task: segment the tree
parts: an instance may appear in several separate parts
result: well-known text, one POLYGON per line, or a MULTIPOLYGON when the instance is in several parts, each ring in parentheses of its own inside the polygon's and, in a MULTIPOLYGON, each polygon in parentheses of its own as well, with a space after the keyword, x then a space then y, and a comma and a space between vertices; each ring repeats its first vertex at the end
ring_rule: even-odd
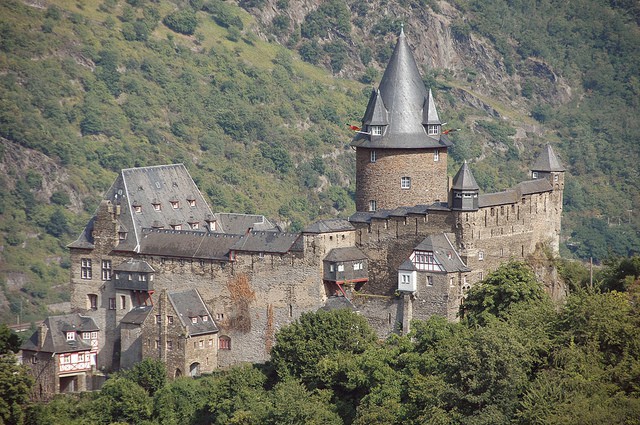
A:
POLYGON ((143 388, 152 396, 159 390, 165 386, 167 379, 167 373, 165 364, 161 361, 148 358, 136 363, 133 368, 124 372, 123 376, 139 385, 143 388))
POLYGON ((300 378, 309 388, 316 388, 320 385, 319 364, 322 359, 333 354, 361 353, 372 346, 376 340, 376 336, 364 317, 346 309, 331 311, 320 311, 313 313, 304 313, 300 318, 290 325, 280 330, 276 335, 276 344, 272 350, 272 361, 280 377, 292 376, 300 378))
POLYGON ((20 348, 20 339, 18 335, 14 332, 5 324, 0 324, 0 356, 5 355, 11 353, 17 353, 20 348))
POLYGON ((24 420, 24 412, 33 383, 33 379, 25 367, 17 364, 14 353, 19 350, 20 340, 18 336, 14 333, 4 324, 0 324, 0 423, 10 425, 15 425, 22 424, 24 420))
POLYGON ((151 418, 152 408, 151 400, 144 388, 132 381, 122 377, 117 376, 108 380, 102 388, 100 394, 92 405, 92 418, 96 423, 103 424, 110 424, 115 422, 138 423, 151 418))
POLYGON ((532 300, 540 300, 547 296, 542 287, 537 281, 530 267, 523 262, 511 261, 502 265, 476 286, 470 289, 460 309, 460 315, 470 323, 485 324, 492 317, 501 317, 512 304, 532 300))
POLYGON ((191 35, 195 32, 197 25, 197 20, 196 15, 193 10, 189 9, 184 9, 175 12, 168 15, 163 19, 163 23, 168 27, 174 31, 183 34, 187 35, 191 35))

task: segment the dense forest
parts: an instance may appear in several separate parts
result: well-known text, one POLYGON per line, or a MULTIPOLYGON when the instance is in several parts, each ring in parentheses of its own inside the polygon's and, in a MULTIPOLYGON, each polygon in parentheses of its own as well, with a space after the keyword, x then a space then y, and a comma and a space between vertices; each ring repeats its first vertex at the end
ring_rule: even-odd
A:
POLYGON ((449 168, 452 173, 467 158, 483 191, 501 190, 527 176, 527 168, 543 144, 551 141, 567 167, 562 256, 600 261, 617 256, 629 256, 640 251, 639 220, 640 202, 638 97, 640 90, 640 12, 635 1, 583 0, 579 1, 415 0, 360 2, 350 0, 302 1, 294 0, 190 1, 140 0, 7 0, 0 3, 0 288, 0 320, 35 320, 48 314, 47 305, 68 302, 68 245, 90 217, 103 193, 121 168, 184 162, 214 210, 265 214, 294 232, 318 217, 347 216, 354 211, 354 157, 348 145, 351 135, 346 124, 359 124, 371 85, 378 83, 402 22, 421 66, 426 86, 433 87, 442 117, 461 132, 454 133, 449 168))
MULTIPOLYGON (((278 331, 270 362, 262 365, 246 365, 195 379, 185 378, 167 381, 163 362, 146 359, 129 370, 112 375, 99 392, 56 396, 50 403, 32 404, 28 402, 30 380, 15 363, 0 373, 0 421, 10 424, 67 425, 96 424, 279 424, 616 424, 640 424, 640 256, 609 263, 590 281, 587 270, 569 262, 559 262, 558 268, 573 288, 565 303, 554 305, 527 265, 516 262, 506 263, 469 292, 458 324, 439 317, 413 322, 411 334, 379 341, 364 318, 347 309, 304 314, 290 325, 278 331)), ((15 346, 6 330, 0 329, 0 348, 15 346)))

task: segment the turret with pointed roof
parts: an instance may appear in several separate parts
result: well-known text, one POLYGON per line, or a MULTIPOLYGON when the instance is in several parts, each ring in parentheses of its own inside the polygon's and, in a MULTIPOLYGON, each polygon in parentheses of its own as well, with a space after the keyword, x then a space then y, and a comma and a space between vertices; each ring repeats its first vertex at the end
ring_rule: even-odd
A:
POLYGON ((555 189, 563 189, 564 185, 564 176, 565 168, 559 160, 550 144, 547 144, 541 153, 540 153, 531 169, 533 179, 547 179, 555 189))
POLYGON ((466 159, 453 180, 452 191, 453 198, 452 205, 452 210, 465 211, 476 211, 479 207, 478 201, 479 187, 468 165, 466 159))
POLYGON ((427 91, 403 30, 402 31, 378 88, 372 91, 362 122, 363 131, 356 134, 351 144, 356 150, 357 161, 356 178, 356 206, 358 211, 370 211, 378 209, 393 209, 398 207, 447 201, 446 150, 451 144, 446 135, 442 134, 442 126, 432 91, 427 91))

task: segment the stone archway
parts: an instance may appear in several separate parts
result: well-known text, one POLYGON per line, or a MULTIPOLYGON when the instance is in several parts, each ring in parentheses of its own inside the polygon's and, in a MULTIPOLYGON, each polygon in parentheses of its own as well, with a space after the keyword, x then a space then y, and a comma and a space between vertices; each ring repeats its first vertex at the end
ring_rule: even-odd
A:
POLYGON ((195 362, 191 364, 190 367, 189 373, 191 377, 195 377, 200 375, 200 363, 196 362, 195 362))
POLYGON ((174 376, 174 378, 178 378, 182 376, 182 372, 178 367, 175 371, 174 376))

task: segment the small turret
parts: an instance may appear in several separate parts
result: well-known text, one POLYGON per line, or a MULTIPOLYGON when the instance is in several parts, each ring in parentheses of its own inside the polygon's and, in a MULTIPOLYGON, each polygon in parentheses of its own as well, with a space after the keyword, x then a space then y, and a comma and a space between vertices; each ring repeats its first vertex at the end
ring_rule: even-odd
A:
POLYGON ((562 190, 564 186, 564 175, 565 169, 554 152, 550 144, 547 144, 536 160, 531 169, 531 173, 532 179, 548 179, 550 183, 554 188, 556 190, 562 190))
POLYGON ((478 201, 479 187, 466 161, 465 161, 458 172, 453 179, 452 192, 453 192, 452 209, 459 211, 476 211, 479 207, 478 201))
POLYGON ((433 97, 431 89, 429 89, 428 96, 423 107, 423 125, 425 126, 428 135, 437 138, 441 133, 442 122, 440 121, 436 106, 433 97))

